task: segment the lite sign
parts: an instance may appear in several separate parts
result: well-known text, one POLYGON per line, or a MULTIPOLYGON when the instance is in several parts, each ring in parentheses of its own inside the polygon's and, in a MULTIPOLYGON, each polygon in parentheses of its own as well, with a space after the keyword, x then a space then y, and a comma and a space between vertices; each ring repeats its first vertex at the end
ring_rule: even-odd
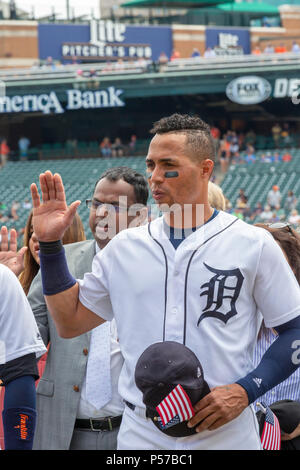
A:
POLYGON ((108 87, 107 89, 94 91, 68 90, 66 92, 66 105, 64 106, 58 98, 55 92, 52 91, 48 94, 16 96, 8 97, 9 96, 0 97, 0 113, 40 112, 47 114, 53 113, 58 114, 64 113, 67 110, 90 109, 117 107, 125 106, 125 104, 121 97, 123 90, 112 87, 108 87))
POLYGON ((139 43, 128 44, 126 37, 127 26, 124 24, 114 22, 110 20, 99 20, 101 21, 93 20, 90 23, 90 43, 66 43, 62 44, 62 56, 65 58, 74 56, 87 59, 95 57, 116 57, 121 58, 125 57, 150 59, 152 56, 152 49, 150 44, 143 44, 139 43))

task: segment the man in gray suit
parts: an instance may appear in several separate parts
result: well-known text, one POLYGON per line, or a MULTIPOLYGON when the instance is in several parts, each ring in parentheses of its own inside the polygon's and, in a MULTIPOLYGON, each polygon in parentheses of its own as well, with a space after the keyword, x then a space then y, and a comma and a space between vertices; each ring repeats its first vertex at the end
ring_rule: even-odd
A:
MULTIPOLYGON (((111 399, 100 409, 89 401, 87 390, 88 382, 87 377, 88 363, 90 359, 91 339, 96 329, 72 339, 62 339, 57 333, 53 320, 47 309, 42 290, 42 282, 40 272, 34 280, 29 291, 28 298, 44 342, 49 348, 45 370, 37 388, 37 406, 38 418, 33 449, 38 450, 112 450, 117 448, 117 435, 121 421, 124 405, 117 391, 118 380, 123 362, 114 321, 110 323, 110 351, 111 399)), ((82 279, 86 272, 90 272, 94 255, 107 244, 112 237, 121 230, 145 223, 147 216, 148 187, 144 177, 132 169, 125 167, 110 168, 103 173, 95 186, 93 198, 85 202, 90 209, 89 223, 94 239, 64 246, 70 271, 75 278, 82 279)))

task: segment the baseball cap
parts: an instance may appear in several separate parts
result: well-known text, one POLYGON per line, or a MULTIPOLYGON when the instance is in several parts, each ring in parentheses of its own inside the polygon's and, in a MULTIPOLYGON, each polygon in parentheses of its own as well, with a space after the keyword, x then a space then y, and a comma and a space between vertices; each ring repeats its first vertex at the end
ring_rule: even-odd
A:
POLYGON ((146 406, 146 414, 158 429, 169 436, 178 437, 188 436, 196 433, 195 428, 188 428, 187 423, 191 416, 187 419, 182 420, 181 413, 175 414, 169 422, 164 423, 160 414, 157 409, 163 400, 170 395, 177 386, 179 386, 191 409, 202 398, 210 392, 210 388, 204 378, 203 370, 200 362, 195 354, 187 347, 183 344, 171 341, 165 341, 150 345, 142 354, 137 361, 135 372, 135 381, 137 386, 143 394, 143 401, 146 406))

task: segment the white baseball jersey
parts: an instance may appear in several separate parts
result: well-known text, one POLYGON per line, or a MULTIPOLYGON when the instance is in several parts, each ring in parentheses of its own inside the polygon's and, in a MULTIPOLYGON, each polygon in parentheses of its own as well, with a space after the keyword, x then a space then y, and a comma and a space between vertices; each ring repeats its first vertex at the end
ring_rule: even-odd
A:
MULTIPOLYGON (((203 366, 204 376, 210 387, 232 383, 249 373, 253 368, 252 357, 262 313, 267 327, 277 326, 294 318, 300 314, 300 288, 278 245, 267 231, 247 224, 227 213, 220 212, 216 217, 186 238, 175 251, 164 230, 163 218, 158 218, 148 225, 123 231, 116 236, 103 251, 94 258, 92 273, 86 274, 80 285, 79 299, 86 307, 107 320, 116 319, 124 363, 119 382, 119 393, 126 401, 143 408, 142 394, 136 387, 134 379, 135 366, 140 355, 150 344, 165 340, 182 342, 195 353, 203 366)), ((252 407, 248 407, 241 415, 220 429, 231 435, 230 442, 219 432, 208 431, 198 435, 199 446, 193 437, 179 438, 191 443, 191 448, 201 448, 201 438, 207 447, 217 434, 220 449, 226 441, 227 448, 260 448, 256 421, 252 407)), ((161 438, 161 431, 157 431, 157 444, 161 438)), ((212 448, 219 448, 215 442, 212 448)))
POLYGON ((5 266, 0 263, 0 294, 1 298, 0 307, 0 364, 4 364, 19 357, 35 352, 37 358, 47 351, 42 340, 34 317, 26 296, 21 285, 15 275, 5 266))

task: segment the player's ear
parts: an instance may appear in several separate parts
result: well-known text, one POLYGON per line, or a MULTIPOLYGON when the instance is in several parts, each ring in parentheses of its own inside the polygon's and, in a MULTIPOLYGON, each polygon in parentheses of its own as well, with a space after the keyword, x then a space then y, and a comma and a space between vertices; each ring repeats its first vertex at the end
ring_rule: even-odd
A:
POLYGON ((212 174, 212 173, 214 166, 214 162, 210 159, 205 159, 201 161, 201 176, 206 179, 209 180, 212 174))

